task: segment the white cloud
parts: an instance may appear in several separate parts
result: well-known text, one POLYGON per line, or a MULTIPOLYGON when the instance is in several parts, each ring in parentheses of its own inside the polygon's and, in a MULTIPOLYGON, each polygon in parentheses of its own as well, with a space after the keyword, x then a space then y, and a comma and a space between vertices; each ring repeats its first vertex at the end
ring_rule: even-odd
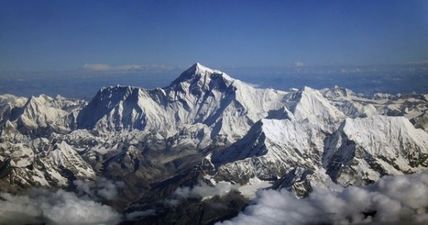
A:
POLYGON ((95 199, 100 198, 108 200, 113 200, 117 196, 119 189, 124 187, 125 185, 123 182, 119 181, 114 181, 107 179, 103 177, 97 177, 95 181, 76 180, 73 182, 76 187, 76 188, 79 193, 79 194, 88 195, 91 199, 95 199))
POLYGON ((84 64, 83 67, 84 70, 92 71, 97 72, 103 71, 107 71, 112 69, 112 66, 107 64, 84 64))
POLYGON ((341 190, 320 190, 316 189, 306 198, 302 199, 298 199, 292 194, 284 190, 277 191, 273 190, 268 190, 260 191, 257 196, 253 205, 251 205, 242 213, 230 221, 219 223, 216 225, 281 225, 285 224, 292 225, 317 224, 377 224, 381 223, 386 224, 426 224, 428 221, 428 173, 423 174, 389 177, 384 177, 375 184, 364 187, 348 187, 341 190))
POLYGON ((119 70, 124 70, 128 71, 133 70, 140 70, 145 68, 145 66, 143 65, 132 64, 129 64, 125 65, 120 65, 116 67, 119 70))
POLYGON ((16 225, 23 224, 34 224, 45 223, 48 225, 90 225, 99 224, 110 225, 117 224, 121 218, 120 214, 108 206, 86 199, 79 198, 73 193, 60 190, 54 192, 50 192, 46 190, 37 189, 33 189, 26 195, 15 196, 7 193, 0 193, 0 224, 12 224, 16 225))
POLYGON ((83 70, 90 72, 129 72, 136 71, 157 70, 161 70, 170 69, 173 67, 169 67, 164 65, 152 65, 132 64, 117 65, 103 64, 84 64, 82 67, 83 70))
POLYGON ((195 197, 206 198, 210 198, 216 196, 222 196, 228 193, 232 190, 238 188, 235 186, 228 182, 220 182, 212 186, 211 186, 203 182, 191 188, 187 187, 182 187, 178 188, 175 192, 175 196, 176 195, 183 198, 195 197))

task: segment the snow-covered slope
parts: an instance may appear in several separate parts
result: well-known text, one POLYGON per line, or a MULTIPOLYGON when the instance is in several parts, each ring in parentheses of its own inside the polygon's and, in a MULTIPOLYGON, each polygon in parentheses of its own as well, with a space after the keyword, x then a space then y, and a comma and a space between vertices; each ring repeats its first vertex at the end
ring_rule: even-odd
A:
POLYGON ((51 143, 47 138, 38 138, 31 140, 23 141, 19 143, 14 143, 10 142, 0 143, 0 189, 15 192, 26 188, 35 187, 65 187, 74 179, 91 179, 95 178, 95 173, 92 168, 79 154, 76 150, 64 142, 58 143, 51 143))
POLYGON ((384 175, 391 174, 413 173, 425 169, 428 165, 428 134, 420 129, 416 129, 406 118, 401 117, 373 116, 366 118, 346 119, 338 130, 326 141, 326 149, 323 160, 329 174, 333 180, 343 184, 350 184, 358 182, 370 182, 375 181, 384 175))
POLYGON ((245 137, 235 143, 226 149, 215 152, 212 156, 212 161, 218 168, 218 173, 216 176, 222 179, 240 182, 245 182, 254 177, 270 180, 281 177, 288 169, 296 167, 305 167, 314 170, 320 166, 320 159, 322 156, 324 134, 320 128, 308 122, 293 121, 287 120, 263 119, 254 125, 245 137))
POLYGON ((428 111, 424 111, 423 113, 411 119, 412 123, 415 124, 416 127, 423 129, 426 131, 428 131, 428 111))
POLYGON ((287 106, 294 115, 294 119, 298 121, 302 121, 306 120, 311 123, 321 125, 324 129, 329 130, 334 129, 337 124, 346 116, 334 106, 325 98, 322 95, 319 91, 308 87, 304 87, 303 89, 289 95, 287 100, 287 106))
POLYGON ((334 87, 321 90, 324 96, 337 108, 341 111, 347 116, 352 118, 369 116, 378 114, 377 110, 373 104, 375 102, 373 100, 367 99, 359 95, 348 89, 336 86, 334 87))
POLYGON ((301 195, 311 190, 311 185, 349 184, 374 181, 387 174, 411 173, 425 169, 427 165, 428 133, 413 126, 426 128, 426 115, 428 104, 426 95, 387 95, 363 96, 341 87, 319 90, 307 87, 285 91, 256 88, 225 73, 196 63, 184 72, 167 87, 148 90, 139 87, 117 86, 101 88, 90 102, 42 95, 37 97, 24 98, 0 94, 0 190, 16 190, 31 186, 69 186, 74 178, 93 179, 97 174, 123 180, 130 190, 136 187, 145 189, 168 179, 180 179, 185 171, 197 170, 209 180, 231 182, 245 184, 245 190, 256 190, 251 183, 268 184, 274 182, 276 187, 285 187, 301 195))
POLYGON ((335 86, 336 87, 323 89, 320 91, 328 100, 346 115, 351 118, 360 117, 364 117, 376 115, 403 116, 411 120, 415 126, 426 129, 426 120, 424 120, 424 116, 428 110, 428 101, 425 95, 418 94, 402 95, 400 94, 394 95, 382 93, 377 93, 370 97, 355 93, 351 90, 335 86))
POLYGON ((0 125, 4 125, 8 121, 12 122, 17 128, 21 132, 25 134, 29 134, 38 136, 47 135, 52 132, 63 133, 70 131, 74 127, 76 114, 83 106, 85 102, 81 100, 68 99, 60 96, 53 98, 45 95, 41 95, 36 97, 32 96, 29 99, 7 95, 3 95, 1 98, 1 116, 0 125))
POLYGON ((184 126, 201 124, 210 128, 212 137, 222 137, 228 141, 232 141, 238 137, 243 136, 252 124, 268 115, 268 111, 277 109, 284 105, 282 101, 286 93, 270 89, 258 89, 238 80, 232 78, 223 72, 212 70, 197 63, 184 72, 166 88, 149 90, 132 87, 110 87, 101 89, 86 107, 78 114, 78 128, 103 130, 107 131, 139 129, 145 131, 155 131, 169 136, 174 135, 184 126))
POLYGON ((17 117, 17 113, 18 115, 20 110, 17 110, 21 108, 22 108, 28 100, 26 99, 28 98, 13 96, 15 95, 4 94, 6 95, 0 95, 0 125, 4 124, 6 120, 10 120, 15 117, 17 117))

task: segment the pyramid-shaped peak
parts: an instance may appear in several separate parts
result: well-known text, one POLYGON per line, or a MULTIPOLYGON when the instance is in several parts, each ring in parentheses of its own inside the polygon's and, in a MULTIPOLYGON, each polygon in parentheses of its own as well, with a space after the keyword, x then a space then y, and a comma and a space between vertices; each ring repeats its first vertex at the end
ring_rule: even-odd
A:
POLYGON ((196 62, 196 63, 189 67, 184 73, 195 74, 200 74, 211 73, 218 72, 222 73, 220 71, 214 70, 203 65, 198 62, 196 62))
POLYGON ((203 65, 198 62, 191 66, 186 70, 182 73, 181 73, 179 77, 172 82, 170 86, 173 86, 182 82, 185 82, 203 77, 210 79, 217 78, 221 77, 221 78, 230 82, 234 80, 235 80, 223 72, 218 70, 212 69, 203 65))

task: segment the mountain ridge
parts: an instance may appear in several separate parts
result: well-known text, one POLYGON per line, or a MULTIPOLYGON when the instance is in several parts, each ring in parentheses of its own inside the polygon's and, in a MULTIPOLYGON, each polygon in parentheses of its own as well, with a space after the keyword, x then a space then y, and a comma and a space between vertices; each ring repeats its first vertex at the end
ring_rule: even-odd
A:
POLYGON ((177 189, 188 183, 191 187, 200 184, 214 187, 225 182, 236 186, 247 196, 253 196, 258 189, 270 187, 275 188, 285 188, 299 196, 306 196, 312 189, 313 185, 326 187, 365 184, 371 183, 386 175, 414 173, 426 170, 428 166, 428 134, 426 120, 428 102, 425 95, 393 96, 389 95, 361 96, 348 89, 337 87, 319 90, 308 87, 286 91, 258 88, 230 76, 223 72, 196 63, 182 73, 166 87, 151 89, 120 85, 101 88, 89 102, 61 97, 38 96, 26 98, 0 94, 0 191, 19 192, 31 187, 64 188, 76 191, 75 180, 94 181, 99 176, 124 183, 116 203, 131 210, 144 203, 148 193, 154 194, 160 199, 169 199, 177 189))

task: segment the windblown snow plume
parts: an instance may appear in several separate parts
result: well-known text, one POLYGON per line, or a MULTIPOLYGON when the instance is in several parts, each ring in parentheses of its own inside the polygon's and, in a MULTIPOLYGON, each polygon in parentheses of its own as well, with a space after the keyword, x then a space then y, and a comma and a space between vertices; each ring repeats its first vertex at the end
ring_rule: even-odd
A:
POLYGON ((219 223, 216 225, 284 225, 331 224, 427 224, 428 220, 428 173, 394 176, 384 177, 374 184, 364 187, 348 187, 341 190, 315 190, 306 198, 302 199, 298 199, 285 190, 276 191, 274 190, 267 190, 259 192, 253 205, 249 206, 245 211, 230 221, 219 223))
POLYGON ((53 192, 37 189, 33 189, 26 195, 16 196, 6 193, 0 193, 0 224, 4 225, 15 224, 13 225, 28 224, 68 225, 92 225, 97 224, 110 225, 117 224, 120 220, 120 215, 110 207, 87 199, 83 199, 79 198, 73 193, 60 190, 53 192))

